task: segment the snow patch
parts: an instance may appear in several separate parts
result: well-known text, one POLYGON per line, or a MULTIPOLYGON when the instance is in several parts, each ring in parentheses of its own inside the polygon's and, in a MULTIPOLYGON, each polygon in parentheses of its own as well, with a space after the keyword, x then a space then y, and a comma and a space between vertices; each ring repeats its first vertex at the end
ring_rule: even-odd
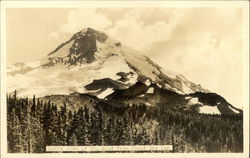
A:
POLYGON ((191 88, 187 86, 186 83, 182 82, 181 81, 182 85, 182 91, 187 94, 193 93, 194 92, 190 89, 191 88))
POLYGON ((192 98, 193 97, 185 97, 186 100, 188 100, 192 98))
POLYGON ((218 106, 212 106, 204 105, 200 107, 199 108, 199 113, 210 114, 221 114, 217 107, 218 106))
POLYGON ((144 94, 140 95, 137 97, 144 97, 146 95, 144 94))
POLYGON ((74 40, 71 41, 65 45, 57 51, 50 55, 48 56, 51 57, 65 57, 69 55, 69 51, 72 46, 74 42, 74 40))
POLYGON ((144 83, 148 86, 151 84, 150 80, 148 78, 144 83))
POLYGON ((150 106, 152 106, 152 104, 151 104, 147 102, 146 101, 145 105, 150 106))
POLYGON ((238 113, 240 112, 236 110, 229 106, 228 106, 230 109, 236 113, 238 113))
MULTIPOLYGON (((190 100, 189 98, 189 104, 202 104, 200 105, 204 104, 198 101, 200 100, 196 97, 192 98, 192 96, 190 100)), ((186 98, 185 97, 185 99, 186 99, 186 98)))
POLYGON ((99 98, 103 99, 107 96, 114 92, 115 91, 111 88, 107 88, 107 89, 98 95, 96 96, 99 98))
POLYGON ((129 72, 130 70, 128 66, 127 66, 123 60, 116 56, 115 56, 108 58, 98 71, 99 71, 100 75, 100 78, 103 78, 108 77, 114 79, 114 80, 118 80, 119 78, 120 77, 116 75, 118 71, 119 73, 120 71, 125 72, 129 72), (120 66, 123 65, 125 66, 120 66))
POLYGON ((161 87, 163 86, 157 83, 157 85, 159 88, 163 88, 161 87))
POLYGON ((193 98, 192 99, 191 97, 190 102, 194 104, 198 104, 199 102, 197 97, 193 98))
POLYGON ((139 55, 137 55, 141 53, 137 51, 132 49, 125 46, 123 46, 121 52, 125 58, 126 62, 132 66, 144 76, 151 79, 153 81, 155 81, 157 78, 157 74, 160 74, 159 70, 150 63, 145 56, 139 55))
POLYGON ((150 87, 147 91, 146 93, 150 94, 154 93, 154 88, 152 87, 150 87))

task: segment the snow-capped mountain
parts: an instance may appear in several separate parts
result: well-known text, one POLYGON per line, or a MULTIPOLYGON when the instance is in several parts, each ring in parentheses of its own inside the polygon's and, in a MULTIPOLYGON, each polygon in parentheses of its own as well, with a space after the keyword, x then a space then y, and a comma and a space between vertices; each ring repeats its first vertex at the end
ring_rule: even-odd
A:
MULTIPOLYGON (((178 100, 184 100, 186 105, 190 105, 189 102, 191 98, 199 98, 200 103, 200 96, 192 95, 197 93, 208 94, 209 91, 190 81, 180 74, 174 73, 168 70, 163 69, 155 63, 148 57, 137 51, 116 40, 104 33, 91 28, 87 28, 75 34, 67 41, 63 43, 41 60, 31 63, 20 63, 8 66, 7 71, 8 75, 7 80, 7 87, 8 93, 17 89, 18 95, 25 96, 31 96, 34 94, 41 97, 51 95, 67 95, 74 92, 83 93, 94 96, 100 99, 113 100, 118 98, 122 98, 129 102, 131 100, 139 102, 143 100, 149 105, 154 105, 168 102, 170 96, 178 100)), ((203 103, 199 105, 201 107, 208 104, 203 103)), ((214 106, 209 104, 208 106, 214 106)))
POLYGON ((99 79, 108 78, 118 83, 124 85, 118 88, 125 88, 139 80, 144 82, 147 78, 151 82, 157 83, 161 87, 184 94, 200 91, 207 91, 200 86, 188 81, 184 76, 164 70, 155 63, 149 58, 143 55, 139 52, 127 46, 103 33, 90 28, 87 28, 75 34, 67 41, 59 46, 46 57, 40 61, 32 63, 21 63, 14 65, 8 67, 8 90, 17 89, 20 95, 27 95, 35 93, 40 96, 52 94, 67 94, 75 91, 80 92, 86 92, 84 86, 89 84, 93 81, 99 79))

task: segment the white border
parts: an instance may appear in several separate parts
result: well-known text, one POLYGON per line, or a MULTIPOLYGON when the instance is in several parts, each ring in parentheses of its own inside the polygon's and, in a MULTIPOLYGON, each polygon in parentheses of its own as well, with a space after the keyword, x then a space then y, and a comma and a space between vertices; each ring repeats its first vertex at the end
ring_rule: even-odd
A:
POLYGON ((121 158, 134 157, 155 157, 159 158, 164 157, 176 157, 185 158, 189 157, 200 158, 200 157, 209 158, 225 157, 230 158, 239 157, 245 158, 249 157, 249 2, 247 1, 34 1, 36 2, 28 1, 1 1, 1 110, 0 108, 1 116, 1 157, 8 157, 12 158, 17 157, 44 157, 48 158, 52 157, 80 157, 84 158, 103 157, 117 157, 121 158), (193 7, 240 7, 244 9, 244 25, 242 29, 244 30, 244 60, 243 58, 244 66, 244 83, 245 91, 244 99, 246 104, 244 106, 244 153, 203 153, 205 154, 197 153, 186 153, 182 154, 174 153, 97 153, 79 154, 67 153, 51 154, 47 153, 43 154, 11 154, 7 153, 7 140, 6 117, 6 72, 6 37, 5 18, 6 8, 80 8, 95 8, 99 7, 112 8, 121 8, 134 7, 138 8, 147 7, 182 7, 186 8, 193 7))

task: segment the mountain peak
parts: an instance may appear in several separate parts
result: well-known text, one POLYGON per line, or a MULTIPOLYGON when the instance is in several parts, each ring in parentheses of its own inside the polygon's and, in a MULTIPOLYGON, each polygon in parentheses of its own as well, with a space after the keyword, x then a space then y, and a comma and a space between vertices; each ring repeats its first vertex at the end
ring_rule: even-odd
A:
POLYGON ((100 42, 105 42, 108 37, 108 35, 100 31, 98 31, 92 28, 88 27, 86 28, 85 28, 80 31, 73 36, 73 37, 78 38, 84 37, 86 38, 90 38, 94 37, 95 39, 96 40, 100 42))
POLYGON ((45 65, 49 66, 57 64, 66 64, 75 65, 79 63, 91 63, 96 60, 95 59, 95 54, 97 51, 97 42, 103 43, 107 40, 108 36, 108 35, 104 33, 88 27, 80 31, 75 34, 67 41, 58 46, 55 50, 48 54, 48 63, 45 65))

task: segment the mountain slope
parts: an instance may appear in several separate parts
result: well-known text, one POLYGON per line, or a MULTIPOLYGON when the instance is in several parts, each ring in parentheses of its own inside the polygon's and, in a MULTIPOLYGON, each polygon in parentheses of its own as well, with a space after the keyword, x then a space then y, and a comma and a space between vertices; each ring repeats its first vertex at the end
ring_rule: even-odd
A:
POLYGON ((19 95, 27 95, 35 93, 40 96, 52 94, 68 94, 74 92, 88 92, 83 87, 89 84, 94 80, 108 78, 131 85, 137 81, 135 80, 143 81, 147 79, 160 85, 164 88, 184 94, 186 94, 198 91, 207 91, 207 90, 189 81, 181 75, 165 71, 150 59, 139 52, 113 39, 104 33, 95 30, 90 28, 87 28, 75 34, 67 41, 63 43, 50 53, 36 65, 21 67, 17 65, 8 67, 8 90, 12 91, 17 88, 19 95), (134 74, 132 79, 122 79, 117 73, 121 73, 134 74))
MULTIPOLYGON (((189 100, 199 99, 196 104, 200 105, 194 109, 201 109, 202 106, 209 106, 216 107, 221 114, 242 113, 239 109, 235 108, 230 104, 226 102, 224 98, 215 103, 211 102, 207 103, 203 96, 210 97, 209 91, 190 81, 182 75, 165 70, 155 63, 148 57, 101 32, 91 28, 87 28, 76 33, 67 41, 63 43, 41 60, 33 63, 21 63, 14 65, 8 66, 8 83, 7 88, 9 92, 17 90, 19 96, 31 96, 34 94, 39 97, 54 95, 68 95, 72 93, 83 93, 94 96, 100 99, 105 99, 110 101, 119 100, 123 104, 141 103, 149 105, 157 105, 172 104, 173 106, 182 105, 179 109, 183 110, 193 108, 193 104, 189 100)), ((214 95, 211 100, 218 100, 218 96, 214 95)))

